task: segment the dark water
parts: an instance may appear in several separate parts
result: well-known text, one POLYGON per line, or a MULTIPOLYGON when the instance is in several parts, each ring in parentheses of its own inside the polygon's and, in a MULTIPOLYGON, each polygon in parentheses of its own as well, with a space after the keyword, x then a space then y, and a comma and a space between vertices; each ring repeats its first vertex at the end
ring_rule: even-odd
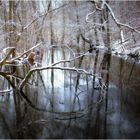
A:
MULTIPOLYGON (((65 70, 66 71, 58 70, 45 70, 39 73, 34 73, 33 77, 37 77, 37 80, 33 81, 33 85, 26 86, 24 92, 36 107, 43 109, 46 111, 41 111, 34 109, 24 100, 19 99, 18 92, 0 93, 0 138, 140 138, 140 72, 140 67, 139 63, 131 59, 126 59, 96 52, 92 54, 88 54, 75 61, 70 63, 60 64, 57 66, 68 66, 86 69, 87 71, 98 75, 95 77, 90 75, 78 74, 77 72, 65 70), (99 77, 102 77, 101 81, 99 77)), ((71 52, 67 50, 55 49, 52 51, 46 51, 43 60, 43 65, 48 65, 57 61, 73 57, 71 52)), ((1 90, 7 89, 7 82, 1 77, 1 90)))

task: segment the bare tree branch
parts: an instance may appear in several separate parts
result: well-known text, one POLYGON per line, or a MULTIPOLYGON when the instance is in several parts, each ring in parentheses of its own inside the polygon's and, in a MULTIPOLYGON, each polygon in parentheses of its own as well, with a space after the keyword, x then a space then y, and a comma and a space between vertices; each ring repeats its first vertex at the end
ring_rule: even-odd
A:
POLYGON ((93 42, 89 39, 84 37, 82 33, 80 34, 83 40, 88 43, 92 43, 93 42))
POLYGON ((16 89, 15 85, 13 83, 10 79, 9 75, 4 72, 1 72, 0 70, 0 75, 4 77, 9 83, 12 87, 12 88, 16 89))
POLYGON ((61 6, 56 8, 49 11, 47 11, 47 13, 41 15, 33 20, 27 25, 22 29, 25 30, 29 27, 40 18, 42 18, 42 17, 47 15, 52 12, 57 10, 67 5, 68 4, 64 4, 61 6))
POLYGON ((110 12, 113 19, 120 29, 121 25, 122 26, 127 28, 139 34, 140 34, 140 30, 139 32, 136 28, 134 28, 131 26, 127 24, 124 24, 118 21, 118 19, 116 18, 114 13, 112 9, 109 5, 109 4, 106 3, 105 0, 103 0, 104 4, 108 9, 110 12))
POLYGON ((85 53, 80 55, 74 58, 67 60, 62 60, 58 62, 56 62, 50 65, 53 66, 54 66, 61 63, 69 62, 69 63, 76 60, 77 59, 78 59, 88 54, 88 52, 85 53))
POLYGON ((94 11, 87 14, 86 17, 86 21, 87 23, 91 21, 88 21, 90 15, 94 14, 96 11, 95 9, 94 11))
POLYGON ((4 50, 9 49, 9 51, 5 58, 4 59, 0 61, 0 66, 4 65, 4 63, 5 65, 7 60, 13 52, 14 50, 15 52, 15 47, 7 47, 9 48, 4 48, 6 49, 4 50))
POLYGON ((127 24, 126 24, 119 22, 117 18, 116 18, 114 13, 112 9, 108 3, 107 4, 106 0, 102 0, 102 3, 99 8, 99 1, 97 0, 91 0, 90 2, 94 3, 96 7, 96 10, 102 11, 104 7, 105 6, 106 6, 110 13, 114 21, 120 29, 121 25, 123 27, 125 27, 139 34, 140 34, 140 31, 136 30, 140 27, 133 27, 127 24))
POLYGON ((20 90, 22 90, 22 89, 31 76, 33 72, 38 71, 40 71, 50 69, 56 69, 65 70, 76 71, 77 73, 89 75, 94 76, 98 76, 93 74, 92 74, 85 70, 73 67, 74 68, 68 67, 66 67, 54 66, 61 63, 64 63, 69 62, 69 63, 73 61, 82 57, 87 54, 87 52, 83 54, 72 59, 68 60, 62 60, 58 62, 54 63, 49 66, 45 66, 31 69, 27 74, 23 80, 22 81, 19 87, 20 90))
POLYGON ((50 69, 54 69, 65 70, 74 71, 80 74, 84 74, 94 76, 99 76, 96 74, 92 74, 87 71, 86 70, 73 67, 74 68, 69 67, 65 67, 55 66, 42 66, 44 67, 35 68, 31 69, 22 81, 19 87, 20 91, 22 90, 24 86, 31 76, 33 72, 38 71, 40 71, 50 69))

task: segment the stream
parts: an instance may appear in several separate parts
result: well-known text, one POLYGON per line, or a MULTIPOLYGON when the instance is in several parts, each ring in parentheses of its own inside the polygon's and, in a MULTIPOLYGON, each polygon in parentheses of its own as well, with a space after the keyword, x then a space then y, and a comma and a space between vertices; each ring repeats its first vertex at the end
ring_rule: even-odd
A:
MULTIPOLYGON (((26 85, 24 92, 36 107, 44 109, 44 111, 38 110, 33 108, 25 101, 19 97, 17 92, 12 90, 8 92, 0 92, 0 138, 40 138, 67 138, 71 139, 78 138, 119 138, 140 138, 140 72, 140 64, 135 60, 128 58, 123 58, 98 51, 100 52, 89 53, 69 63, 61 63, 56 66, 63 67, 68 67, 84 69, 90 73, 89 75, 68 70, 52 69, 44 70, 40 72, 35 72, 32 76, 32 78, 36 79, 32 84, 26 85)), ((63 60, 71 59, 75 56, 81 55, 79 53, 75 54, 69 49, 60 47, 62 48, 50 48, 45 50, 44 53, 42 63, 43 66, 63 60)), ((7 90, 8 84, 4 78, 0 77, 1 82, 0 85, 0 90, 7 90)))

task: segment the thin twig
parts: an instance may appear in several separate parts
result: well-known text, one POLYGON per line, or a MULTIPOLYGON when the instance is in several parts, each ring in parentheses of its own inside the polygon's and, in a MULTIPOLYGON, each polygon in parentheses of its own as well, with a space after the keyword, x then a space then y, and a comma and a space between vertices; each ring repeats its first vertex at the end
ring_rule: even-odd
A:
POLYGON ((86 17, 86 21, 87 23, 91 21, 88 21, 90 15, 94 14, 96 11, 95 9, 94 11, 87 14, 86 17))
POLYGON ((46 12, 48 13, 43 14, 38 17, 34 19, 27 25, 22 29, 25 30, 29 27, 40 18, 47 15, 52 12, 57 10, 67 5, 68 4, 65 4, 61 6, 56 8, 49 11, 46 12))

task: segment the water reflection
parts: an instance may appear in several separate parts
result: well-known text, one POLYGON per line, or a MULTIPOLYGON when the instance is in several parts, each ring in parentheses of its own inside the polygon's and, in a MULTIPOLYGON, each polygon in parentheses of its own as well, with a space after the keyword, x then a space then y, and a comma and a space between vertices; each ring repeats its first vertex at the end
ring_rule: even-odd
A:
MULTIPOLYGON (((133 61, 128 61, 111 55, 109 54, 98 51, 91 54, 86 55, 70 63, 62 63, 57 66, 68 66, 82 68, 94 74, 99 74, 102 78, 92 76, 71 71, 67 71, 52 69, 54 70, 45 70, 41 72, 34 73, 34 77, 38 77, 35 85, 27 85, 24 91, 33 104, 40 108, 46 109, 48 111, 38 111, 29 106, 26 101, 22 100, 21 99, 16 91, 11 91, 0 94, 0 138, 140 138, 139 129, 140 131, 140 108, 139 110, 140 101, 139 88, 140 80, 139 76, 140 72, 140 65, 133 61)), ((42 65, 48 65, 55 62, 73 57, 69 49, 57 48, 46 49, 43 59, 42 65)), ((9 89, 5 79, 1 78, 1 90, 9 89)))

